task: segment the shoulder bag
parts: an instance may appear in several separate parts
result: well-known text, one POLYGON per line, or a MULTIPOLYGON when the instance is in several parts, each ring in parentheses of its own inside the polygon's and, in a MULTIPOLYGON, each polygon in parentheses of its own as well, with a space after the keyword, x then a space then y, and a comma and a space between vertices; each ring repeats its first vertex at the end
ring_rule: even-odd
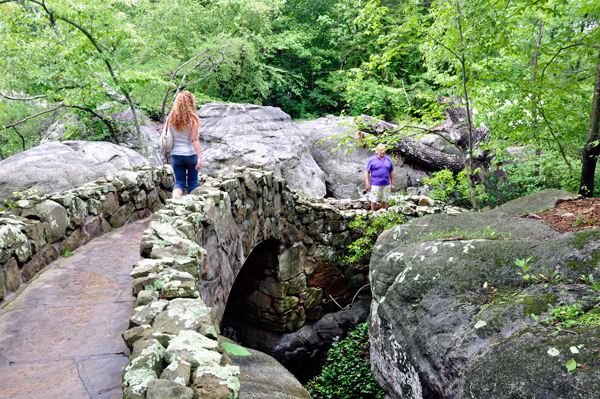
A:
POLYGON ((173 135, 170 128, 169 127, 169 122, 168 117, 164 125, 162 132, 159 138, 158 145, 158 146, 162 151, 169 152, 172 150, 173 146, 173 135))

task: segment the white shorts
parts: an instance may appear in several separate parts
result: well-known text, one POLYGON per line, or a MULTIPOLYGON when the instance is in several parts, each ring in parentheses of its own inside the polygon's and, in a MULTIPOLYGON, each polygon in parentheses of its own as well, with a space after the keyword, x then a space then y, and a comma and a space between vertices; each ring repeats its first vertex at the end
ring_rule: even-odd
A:
POLYGON ((387 203, 389 199, 391 190, 391 185, 381 186, 372 185, 369 195, 369 198, 372 203, 377 203, 382 201, 387 203))

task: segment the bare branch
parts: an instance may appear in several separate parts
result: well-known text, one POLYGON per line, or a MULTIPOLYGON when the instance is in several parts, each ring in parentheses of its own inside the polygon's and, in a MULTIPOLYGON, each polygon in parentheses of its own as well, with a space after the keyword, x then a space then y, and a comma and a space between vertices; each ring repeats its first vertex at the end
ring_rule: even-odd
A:
MULTIPOLYGON (((33 101, 42 98, 46 98, 49 96, 46 94, 29 97, 17 97, 11 96, 1 91, 0 92, 0 96, 13 101, 33 101)), ((55 89, 57 91, 62 90, 66 90, 78 88, 82 88, 85 86, 79 85, 74 85, 70 86, 65 86, 55 89)))
MULTIPOLYGON (((170 76, 167 88, 165 95, 163 99, 163 103, 161 109, 161 119, 163 119, 165 114, 166 105, 169 95, 172 91, 171 84, 177 76, 180 70, 199 58, 204 55, 208 54, 209 55, 201 59, 190 69, 196 69, 203 65, 203 64, 212 60, 212 55, 210 55, 210 51, 215 49, 211 47, 199 53, 193 57, 176 68, 174 72, 170 76)), ((175 95, 181 90, 185 87, 184 82, 187 77, 187 73, 186 73, 175 90, 175 95)), ((214 42, 212 46, 217 46, 223 38, 223 36, 219 36, 214 42)), ((211 72, 215 69, 212 67, 211 72)), ((200 81, 200 80, 193 82, 196 83, 200 81)), ((225 46, 222 46, 221 49, 222 50, 225 46)), ((186 85, 192 84, 191 82, 186 85)))
POLYGON ((112 122, 109 117, 105 117, 97 113, 93 110, 87 107, 78 106, 74 105, 65 105, 65 107, 77 109, 85 111, 100 119, 107 127, 115 143, 119 143, 119 138, 113 127, 112 122))
POLYGON ((16 101, 34 101, 34 100, 47 97, 47 95, 39 95, 31 97, 13 97, 6 94, 0 91, 0 96, 6 99, 16 101))
POLYGON ((6 126, 2 126, 2 130, 5 130, 18 125, 32 119, 44 114, 52 112, 63 107, 65 107, 65 103, 60 103, 57 107, 47 110, 38 113, 25 118, 19 121, 12 124, 6 126))
POLYGON ((454 51, 449 48, 434 38, 426 32, 426 35, 437 44, 444 48, 452 54, 457 58, 457 60, 461 61, 461 57, 457 55, 454 51))
POLYGON ((22 142, 22 148, 24 152, 26 149, 25 139, 16 128, 17 127, 13 126, 12 127, 20 138, 21 138, 22 142))

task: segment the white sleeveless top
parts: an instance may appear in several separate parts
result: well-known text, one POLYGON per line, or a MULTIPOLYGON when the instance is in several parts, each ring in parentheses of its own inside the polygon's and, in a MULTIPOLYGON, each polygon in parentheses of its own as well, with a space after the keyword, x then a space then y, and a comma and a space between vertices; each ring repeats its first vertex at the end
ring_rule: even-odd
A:
POLYGON ((172 156, 173 155, 188 156, 196 154, 191 142, 191 138, 190 134, 191 126, 186 127, 183 131, 177 131, 173 126, 169 126, 173 135, 173 147, 171 151, 172 156))

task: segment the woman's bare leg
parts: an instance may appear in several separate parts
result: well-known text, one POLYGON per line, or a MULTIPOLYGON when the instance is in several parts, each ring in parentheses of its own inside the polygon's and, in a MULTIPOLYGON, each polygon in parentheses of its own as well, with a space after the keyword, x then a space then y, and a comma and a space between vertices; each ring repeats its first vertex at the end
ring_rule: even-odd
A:
POLYGON ((172 196, 173 199, 179 197, 183 195, 183 191, 181 189, 177 188, 176 187, 173 191, 172 196))

